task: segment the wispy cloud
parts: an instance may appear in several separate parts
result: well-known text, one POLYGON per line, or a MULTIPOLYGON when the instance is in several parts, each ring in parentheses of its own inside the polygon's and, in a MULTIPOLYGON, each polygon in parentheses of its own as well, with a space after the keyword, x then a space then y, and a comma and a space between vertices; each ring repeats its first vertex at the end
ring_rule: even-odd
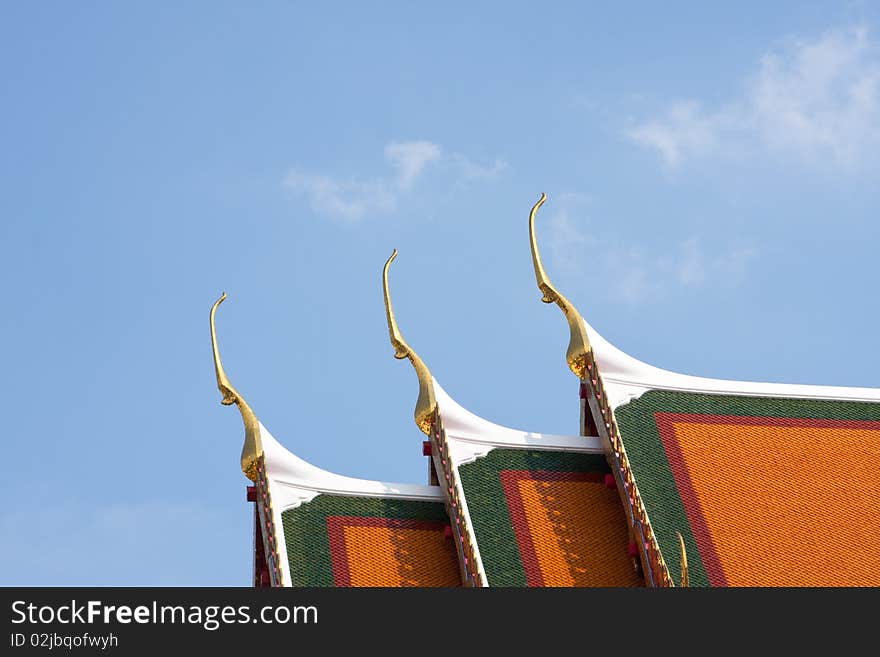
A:
POLYGON ((708 108, 695 99, 671 102, 660 117, 635 123, 626 133, 633 142, 657 152, 667 167, 676 168, 688 161, 711 155, 771 152, 793 156, 826 166, 852 167, 876 158, 880 139, 880 52, 864 26, 830 31, 813 40, 791 40, 783 47, 766 53, 761 59, 756 71, 744 84, 742 94, 715 108, 708 108))
POLYGON ((657 258, 656 263, 658 270, 670 273, 679 286, 690 288, 697 288, 722 283, 728 285, 735 285, 741 282, 747 275, 751 264, 758 255, 757 247, 749 245, 720 245, 713 249, 707 249, 704 245, 704 240, 695 235, 678 242, 673 248, 670 256, 657 258))
POLYGON ((368 214, 376 212, 389 212, 397 206, 397 191, 384 180, 367 181, 335 179, 327 176, 306 174, 292 169, 284 179, 284 185, 294 193, 306 196, 312 209, 317 213, 352 222, 358 221, 368 214))
POLYGON ((587 256, 588 250, 595 246, 597 241, 593 235, 581 229, 574 220, 569 209, 564 207, 549 217, 546 242, 550 254, 556 266, 566 271, 573 271, 578 269, 587 256))
POLYGON ((466 181, 494 178, 503 172, 508 166, 506 161, 496 158, 492 164, 488 165, 484 165, 473 161, 467 157, 458 153, 453 153, 450 158, 452 165, 457 168, 463 180, 466 181))
POLYGON ((384 149, 385 166, 392 170, 383 176, 368 178, 344 178, 308 173, 292 168, 284 178, 283 185, 294 194, 305 197, 316 214, 351 223, 355 223, 372 214, 387 214, 395 210, 401 197, 410 191, 432 166, 452 173, 457 182, 465 182, 496 177, 508 166, 503 160, 497 159, 490 165, 479 164, 461 153, 446 154, 440 145, 426 140, 387 143, 384 149))
MULTIPOLYGON (((661 251, 653 244, 649 250, 639 245, 622 246, 609 237, 601 237, 591 232, 586 225, 573 218, 575 212, 564 206, 547 220, 546 238, 547 250, 555 269, 568 275, 590 275, 592 280, 599 280, 611 299, 629 305, 648 302, 670 294, 714 286, 732 286, 740 284, 748 274, 749 268, 759 251, 751 245, 710 243, 709 247, 704 245, 704 240, 697 236, 690 236, 672 243, 661 251)), ((585 214, 583 207, 576 214, 585 214)))
POLYGON ((680 101, 672 104, 664 117, 658 120, 652 120, 638 125, 627 131, 627 136, 638 144, 656 150, 666 164, 671 167, 676 167, 687 157, 694 157, 704 155, 718 148, 723 132, 733 126, 737 121, 728 118, 721 112, 708 115, 696 101, 680 101))
POLYGON ((387 144, 384 151, 386 160, 397 170, 397 186, 402 189, 408 189, 422 173, 427 165, 441 157, 441 150, 438 145, 427 141, 415 141, 413 142, 394 142, 387 144))

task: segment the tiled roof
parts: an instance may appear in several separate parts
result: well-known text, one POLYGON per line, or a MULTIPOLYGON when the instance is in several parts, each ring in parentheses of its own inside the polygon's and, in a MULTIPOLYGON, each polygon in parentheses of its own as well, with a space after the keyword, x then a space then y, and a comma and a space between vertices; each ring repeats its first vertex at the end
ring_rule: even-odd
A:
POLYGON ((678 578, 678 549, 676 532, 682 532, 687 547, 691 585, 778 586, 880 586, 880 570, 877 566, 880 544, 880 403, 650 390, 614 410, 637 485, 672 577, 678 578))
POLYGON ((635 586, 642 584, 628 551, 628 532, 623 508, 616 489, 606 486, 607 463, 603 455, 532 450, 497 449, 458 469, 489 586, 635 586))
POLYGON ((460 586, 461 582, 455 548, 448 529, 449 521, 443 503, 410 500, 326 495, 322 494, 308 502, 282 512, 282 521, 292 582, 293 586, 435 587, 460 586))

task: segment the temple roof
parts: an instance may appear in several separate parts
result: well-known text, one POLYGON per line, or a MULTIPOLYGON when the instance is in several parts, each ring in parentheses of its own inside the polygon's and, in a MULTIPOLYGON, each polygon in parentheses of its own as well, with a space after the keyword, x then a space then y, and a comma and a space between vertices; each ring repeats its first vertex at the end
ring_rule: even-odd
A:
POLYGON ((877 522, 880 517, 880 389, 729 381, 684 375, 652 367, 621 352, 588 327, 601 379, 628 465, 671 577, 678 578, 679 531, 687 548, 691 585, 827 586, 880 585, 880 570, 876 567, 880 544, 877 522))
POLYGON ((210 311, 217 384, 226 404, 237 404, 246 428, 241 469, 255 482, 259 532, 274 585, 401 586, 512 586, 745 585, 880 585, 876 556, 880 549, 880 389, 728 381, 680 374, 653 367, 625 354, 602 338, 554 286, 544 270, 535 235, 535 214, 546 198, 543 194, 529 215, 529 231, 536 281, 544 302, 559 305, 570 329, 565 361, 580 382, 581 435, 559 436, 506 428, 469 412, 449 396, 403 337, 392 309, 388 273, 397 251, 386 262, 382 276, 389 335, 395 357, 412 363, 420 385, 413 418, 429 440, 423 447, 431 459, 436 486, 386 483, 331 474, 299 459, 274 439, 230 382, 220 362, 213 317, 223 296, 210 311))
POLYGON ((649 585, 681 585, 880 585, 876 556, 880 551, 880 389, 728 381, 678 374, 645 364, 615 348, 586 323, 575 307, 552 285, 542 265, 535 232, 535 214, 545 200, 543 193, 529 215, 529 234, 537 285, 545 303, 556 303, 562 309, 571 333, 565 360, 582 385, 582 426, 598 433, 604 446, 649 585))
POLYGON ((631 586, 643 583, 630 554, 626 518, 616 489, 609 485, 610 471, 598 436, 560 436, 511 429, 487 421, 461 407, 434 381, 439 420, 432 441, 442 485, 446 484, 450 498, 460 500, 459 516, 463 542, 473 560, 471 575, 480 586, 631 586))
MULTIPOLYGON (((211 335, 217 383, 225 405, 238 405, 245 427, 245 438, 241 462, 242 470, 255 483, 252 500, 256 503, 256 539, 263 543, 255 546, 255 569, 266 565, 272 586, 456 586, 462 583, 455 549, 453 545, 442 490, 436 486, 391 483, 347 477, 326 471, 304 461, 282 446, 263 425, 239 392, 231 384, 221 361, 215 324, 216 311, 225 298, 225 293, 212 307, 210 315, 211 335)), ((264 580, 255 573, 255 582, 264 580)))
POLYGON ((391 310, 386 273, 392 257, 383 271, 390 331, 396 355, 412 361, 419 379, 419 395, 415 415, 417 426, 428 434, 432 462, 439 486, 400 484, 353 478, 328 472, 306 462, 279 444, 225 375, 217 342, 215 315, 223 296, 211 310, 211 330, 217 381, 225 403, 239 406, 246 429, 241 469, 253 480, 259 537, 270 582, 276 586, 481 586, 495 585, 568 586, 636 585, 642 582, 631 558, 625 514, 615 490, 607 485, 610 473, 599 439, 594 436, 562 436, 510 429, 481 418, 456 403, 431 376, 425 364, 403 339, 391 310))
POLYGON ((280 445, 261 424, 265 478, 260 482, 272 504, 267 514, 276 539, 283 585, 303 586, 460 586, 461 580, 455 548, 452 541, 442 491, 436 486, 391 483, 347 477, 323 470, 301 459, 280 445))
POLYGON ((601 586, 638 585, 643 582, 632 565, 625 517, 616 492, 606 484, 609 470, 597 437, 559 436, 510 429, 490 422, 462 408, 433 380, 437 406, 434 460, 442 480, 448 472, 452 491, 436 486, 398 484, 346 477, 317 468, 289 452, 260 423, 259 430, 263 453, 257 472, 267 536, 267 553, 277 552, 278 574, 276 584, 299 586, 456 586, 460 585, 601 586))

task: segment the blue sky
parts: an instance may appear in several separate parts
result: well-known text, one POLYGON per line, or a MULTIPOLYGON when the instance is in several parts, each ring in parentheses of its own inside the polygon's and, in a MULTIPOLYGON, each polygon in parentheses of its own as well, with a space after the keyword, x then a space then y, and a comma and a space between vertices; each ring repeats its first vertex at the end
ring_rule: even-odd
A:
POLYGON ((654 365, 707 377, 880 387, 876 304, 880 145, 880 10, 867 3, 616 3, 612 8, 560 2, 539 10, 533 3, 393 4, 240 3, 190 2, 175 7, 144 3, 5 3, 0 11, 0 231, 5 310, 0 330, 6 422, 0 520, 0 585, 248 585, 250 575, 251 515, 238 462, 243 433, 238 413, 219 404, 210 354, 208 309, 223 290, 230 296, 217 319, 227 373, 271 432, 297 455, 328 470, 367 478, 424 483, 428 471, 412 416, 418 385, 410 365, 393 359, 382 305, 380 269, 394 247, 401 251, 391 273, 395 309, 404 335, 452 397, 478 414, 507 426, 553 433, 577 432, 577 384, 563 363, 568 331, 558 310, 539 303, 527 241, 527 212, 542 191, 548 194, 538 228, 550 276, 598 331, 618 347, 654 365))

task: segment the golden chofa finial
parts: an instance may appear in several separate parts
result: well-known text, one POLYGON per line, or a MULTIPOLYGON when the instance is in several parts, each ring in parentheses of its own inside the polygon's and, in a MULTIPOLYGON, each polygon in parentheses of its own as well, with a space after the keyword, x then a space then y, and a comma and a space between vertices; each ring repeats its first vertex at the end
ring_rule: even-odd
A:
POLYGON ((689 587, 689 575, 687 557, 685 543, 680 532, 677 532, 680 550, 680 586, 685 587, 689 587))
POLYGON ((226 298, 226 294, 224 292, 219 299, 213 305, 210 314, 210 324, 214 363, 218 388, 223 396, 221 402, 225 405, 237 404, 245 426, 245 441, 241 456, 241 467, 246 476, 253 481, 257 479, 256 469, 258 460, 263 454, 260 436, 259 421, 249 406, 229 381, 222 364, 217 340, 215 324, 215 316, 217 309, 226 298))
POLYGON ((538 210, 546 200, 546 196, 543 192, 540 198, 530 212, 529 221, 530 244, 537 284, 543 295, 541 300, 546 303, 556 303, 562 310, 568 322, 570 331, 570 340, 566 354, 566 358, 569 368, 580 378, 585 378, 585 374, 587 359, 591 349, 583 318, 577 310, 554 286, 545 272, 537 244, 534 225, 535 217, 538 210))
POLYGON ((419 385, 419 394, 414 414, 415 421, 418 426, 426 435, 430 435, 432 425, 437 408, 437 404, 434 392, 432 375, 425 364, 406 342, 400 332, 393 310, 390 295, 388 280, 388 269, 399 253, 395 249, 383 267, 383 280, 384 300, 391 343, 395 350, 394 357, 398 359, 408 358, 412 364, 418 377, 419 385))

